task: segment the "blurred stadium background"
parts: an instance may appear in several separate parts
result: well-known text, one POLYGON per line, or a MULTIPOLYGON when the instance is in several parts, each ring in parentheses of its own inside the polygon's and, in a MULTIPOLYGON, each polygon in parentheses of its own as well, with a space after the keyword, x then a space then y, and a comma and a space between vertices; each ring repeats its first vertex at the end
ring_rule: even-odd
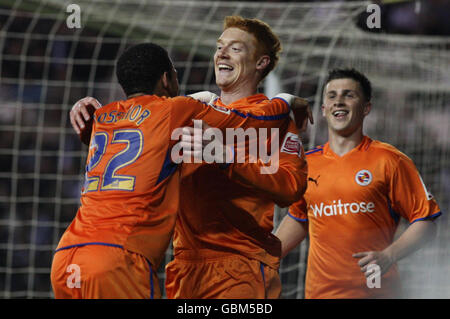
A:
MULTIPOLYGON (((323 1, 319 2, 241 1, 77 0, 71 1, 0 0, 0 275, 0 298, 51 298, 50 269, 53 252, 61 235, 77 211, 87 148, 80 143, 71 128, 68 115, 73 103, 87 95, 94 96, 104 103, 124 97, 114 77, 114 60, 128 45, 152 40, 169 50, 178 70, 181 93, 187 94, 200 90, 216 91, 212 61, 216 38, 220 35, 223 17, 233 14, 259 18, 270 24, 281 38, 284 49, 279 65, 260 89, 268 95, 283 91, 309 98, 313 105, 316 122, 303 137, 305 148, 309 149, 326 141, 326 130, 319 114, 321 86, 328 69, 335 67, 355 67, 362 71, 372 80, 374 88, 373 110, 367 121, 366 134, 393 144, 414 160, 427 186, 437 199, 444 214, 437 220, 439 236, 422 250, 399 262, 406 298, 450 298, 449 211, 450 173, 449 161, 450 85, 450 44, 449 1, 385 1, 381 4, 381 28, 368 29, 366 22, 372 12, 367 12, 368 1, 323 1), (81 7, 81 28, 68 29, 66 8, 72 2, 81 7)), ((283 260, 280 271, 283 284, 283 298, 303 298, 305 267, 308 245, 307 241, 283 260)), ((278 208, 274 219, 277 225, 287 211, 278 208)), ((160 279, 164 281, 164 264, 160 269, 160 279)), ((166 255, 166 263, 172 258, 170 248, 166 255)), ((405 227, 404 221, 399 225, 400 233, 405 227)))

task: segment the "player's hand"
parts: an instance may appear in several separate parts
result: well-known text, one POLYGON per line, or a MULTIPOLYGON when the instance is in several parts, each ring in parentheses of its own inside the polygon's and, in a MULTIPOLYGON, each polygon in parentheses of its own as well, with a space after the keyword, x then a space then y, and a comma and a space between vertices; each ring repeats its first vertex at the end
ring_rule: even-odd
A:
POLYGON ((102 107, 101 103, 93 97, 86 97, 81 99, 74 104, 70 112, 70 121, 73 128, 79 135, 85 127, 87 122, 91 120, 91 117, 95 110, 102 107))
MULTIPOLYGON (((207 123, 201 121, 202 129, 200 132, 196 131, 194 127, 184 127, 182 130, 182 134, 179 142, 183 151, 183 162, 192 162, 192 157, 198 161, 196 162, 203 161, 210 163, 226 163, 227 157, 232 156, 232 151, 220 140, 216 138, 213 139, 207 138, 208 133, 212 133, 209 129, 219 129, 210 127, 207 123)), ((210 134, 210 138, 216 135, 210 134)))
POLYGON ((306 131, 308 124, 308 122, 314 125, 314 121, 311 109, 308 100, 295 96, 294 100, 291 104, 291 107, 294 114, 296 124, 299 129, 300 133, 306 131))
POLYGON ((352 257, 359 259, 358 264, 361 270, 364 274, 366 278, 370 276, 373 272, 371 269, 367 269, 370 264, 375 264, 379 266, 381 271, 381 276, 387 272, 394 262, 393 258, 388 252, 384 251, 369 251, 367 252, 359 252, 352 255, 352 257))
POLYGON ((101 103, 93 97, 85 97, 74 104, 70 112, 70 121, 73 128, 80 137, 84 144, 89 144, 90 132, 92 128, 92 116, 96 110, 102 107, 101 103))
POLYGON ((189 96, 191 97, 207 104, 214 104, 214 102, 218 97, 218 95, 208 91, 202 91, 188 95, 189 96))

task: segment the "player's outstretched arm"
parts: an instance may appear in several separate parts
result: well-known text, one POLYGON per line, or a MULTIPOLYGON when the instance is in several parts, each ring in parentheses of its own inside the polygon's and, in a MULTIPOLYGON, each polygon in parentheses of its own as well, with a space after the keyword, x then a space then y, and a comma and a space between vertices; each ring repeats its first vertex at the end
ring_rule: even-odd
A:
POLYGON ((70 121, 73 128, 78 135, 79 135, 80 139, 84 144, 89 145, 90 139, 90 133, 92 129, 92 117, 96 109, 102 108, 102 104, 96 99, 92 97, 86 97, 79 100, 75 103, 70 111, 70 121))
POLYGON ((247 183, 269 195, 272 200, 278 205, 282 207, 286 207, 299 200, 306 190, 307 181, 307 166, 304 155, 302 144, 298 133, 306 130, 308 123, 314 124, 312 113, 307 100, 290 94, 280 93, 274 97, 285 100, 289 104, 294 116, 294 121, 289 122, 289 127, 284 139, 283 145, 279 148, 278 157, 274 159, 275 163, 271 160, 270 164, 265 164, 260 161, 253 163, 235 164, 231 167, 229 176, 247 183), (273 170, 274 164, 278 169, 273 170))
MULTIPOLYGON (((243 128, 256 128, 277 129, 279 125, 289 125, 288 132, 281 148, 276 143, 271 143, 271 155, 260 154, 265 152, 259 149, 259 155, 253 154, 252 160, 243 160, 239 155, 243 151, 241 145, 235 145, 234 152, 230 152, 228 146, 223 143, 223 139, 219 141, 204 140, 203 136, 210 128, 207 124, 200 125, 202 133, 197 134, 197 140, 194 128, 184 128, 182 134, 181 141, 177 148, 183 150, 183 161, 192 162, 194 157, 201 162, 227 163, 232 165, 220 165, 229 168, 227 172, 229 177, 240 181, 261 191, 277 204, 282 207, 286 207, 300 199, 306 189, 307 167, 300 139, 298 135, 298 129, 293 121, 281 123, 287 119, 268 121, 258 119, 254 112, 248 121, 243 122, 242 117, 230 112, 226 113, 217 111, 213 110, 197 116, 205 122, 222 129, 226 127, 243 128), (222 150, 211 155, 212 161, 204 157, 211 154, 210 150, 222 150), (228 161, 230 153, 234 153, 233 161, 228 161), (258 156, 264 156, 263 160, 258 156)), ((291 110, 295 107, 303 114, 302 121, 307 122, 300 125, 306 127, 308 122, 313 122, 308 102, 304 99, 283 93, 278 95, 258 111, 264 117, 271 112, 286 112, 289 106, 291 110), (277 98, 284 100, 288 105, 275 99, 277 98)), ((209 92, 200 92, 190 96, 205 103, 218 97, 209 92)), ((182 111, 183 115, 171 117, 173 118, 181 118, 187 114, 186 100, 178 99, 176 110, 182 111)), ((251 153, 244 149, 244 157, 251 153)), ((278 136, 271 141, 279 141, 278 136)), ((256 139, 255 144, 260 145, 256 139)))
POLYGON ((249 162, 232 164, 229 173, 229 177, 248 184, 265 193, 280 207, 286 207, 300 200, 306 189, 307 183, 307 165, 300 137, 298 135, 298 130, 294 122, 290 120, 286 133, 281 141, 282 144, 277 148, 277 153, 272 152, 269 163, 264 163, 259 158, 257 162, 249 162))
POLYGON ((236 163, 231 165, 229 169, 229 177, 251 185, 253 187, 265 193, 280 207, 286 207, 299 200, 306 190, 307 166, 305 160, 297 155, 292 155, 280 153, 278 163, 271 162, 269 166, 259 161, 255 163, 236 163), (278 166, 276 172, 272 167, 278 166), (262 173, 267 170, 270 173, 262 173))
MULTIPOLYGON (((228 169, 227 174, 230 178, 237 180, 251 186, 264 193, 278 205, 282 207, 286 207, 300 199, 306 189, 307 170, 307 166, 300 140, 296 133, 295 124, 291 121, 289 126, 290 130, 285 137, 285 143, 289 144, 289 148, 282 144, 278 150, 278 157, 271 156, 269 163, 263 163, 260 158, 256 161, 250 161, 247 155, 245 162, 238 163, 235 156, 238 151, 234 150, 230 151, 230 146, 226 145, 221 141, 216 140, 210 141, 203 138, 204 134, 194 134, 195 130, 191 127, 184 128, 180 144, 183 151, 183 157, 191 162, 195 158, 201 161, 220 163, 222 168, 228 169), (206 148, 220 150, 209 159, 209 152, 205 152, 206 148)), ((212 128, 203 122, 202 127, 204 131, 212 128)))
POLYGON ((314 124, 312 113, 307 100, 287 93, 279 93, 274 98, 280 98, 286 101, 290 107, 293 113, 295 121, 291 121, 283 143, 290 146, 283 145, 279 148, 278 157, 271 156, 270 162, 267 164, 259 160, 255 163, 248 162, 240 164, 232 164, 229 170, 229 177, 248 184, 268 195, 276 204, 282 207, 286 207, 299 200, 306 190, 307 180, 307 167, 301 142, 298 132, 306 130, 308 123, 314 124))
MULTIPOLYGON (((279 93, 273 98, 279 98, 284 100, 288 103, 291 108, 292 112, 292 118, 301 132, 306 131, 308 123, 314 124, 313 114, 309 104, 308 100, 303 98, 286 93, 279 93)), ((214 104, 215 100, 219 98, 216 94, 208 91, 201 91, 193 94, 187 95, 191 97, 207 104, 214 104)))

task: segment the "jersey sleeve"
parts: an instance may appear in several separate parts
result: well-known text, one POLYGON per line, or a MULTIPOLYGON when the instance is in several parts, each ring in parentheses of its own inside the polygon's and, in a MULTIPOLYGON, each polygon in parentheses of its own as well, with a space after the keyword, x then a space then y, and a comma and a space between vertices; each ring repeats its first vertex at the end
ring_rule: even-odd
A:
POLYGON ((209 105, 193 98, 189 97, 180 96, 170 99, 171 114, 170 125, 172 130, 176 130, 175 129, 193 125, 192 119, 200 119, 206 116, 211 110, 209 105))
POLYGON ((299 200, 306 190, 307 176, 307 165, 303 148, 300 139, 297 134, 297 129, 294 122, 290 120, 288 128, 278 152, 278 159, 265 164, 260 158, 256 163, 247 162, 243 163, 236 163, 230 166, 229 171, 229 177, 246 183, 267 194, 275 203, 281 207, 286 207, 299 200))
POLYGON ((307 212, 307 205, 306 201, 304 197, 303 196, 300 200, 292 204, 289 208, 288 212, 288 216, 293 219, 300 222, 306 222, 308 221, 307 212))
POLYGON ((440 209, 432 195, 427 190, 419 173, 412 160, 402 154, 399 159, 395 167, 392 168, 392 176, 390 177, 389 194, 390 206, 391 212, 399 214, 411 223, 421 220, 433 219, 441 215, 440 209))
POLYGON ((205 103, 191 97, 183 97, 182 96, 171 99, 172 103, 171 105, 172 109, 171 122, 172 129, 174 129, 194 125, 193 120, 201 120, 207 123, 209 126, 218 128, 222 130, 229 128, 239 127, 239 126, 243 125, 243 117, 239 114, 229 109, 211 104, 205 103))
POLYGON ((191 97, 182 96, 171 99, 171 126, 173 130, 179 127, 190 126, 193 124, 192 119, 204 120, 209 126, 219 128, 223 130, 227 128, 270 127, 279 127, 284 120, 289 118, 290 110, 289 102, 278 96, 272 99, 259 104, 257 108, 252 108, 250 112, 246 110, 242 111, 235 109, 229 109, 219 105, 205 103, 191 97))

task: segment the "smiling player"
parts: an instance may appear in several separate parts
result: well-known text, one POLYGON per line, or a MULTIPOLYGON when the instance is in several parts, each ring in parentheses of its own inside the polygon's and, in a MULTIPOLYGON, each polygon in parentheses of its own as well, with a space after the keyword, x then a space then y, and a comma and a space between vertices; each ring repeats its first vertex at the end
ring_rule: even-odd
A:
POLYGON ((435 226, 433 220, 441 214, 436 202, 426 189, 414 164, 409 158, 391 145, 374 140, 363 134, 363 123, 371 108, 371 86, 369 80, 356 70, 337 69, 330 72, 324 88, 322 114, 327 121, 329 142, 306 153, 308 164, 308 187, 303 200, 290 207, 289 214, 285 217, 276 233, 282 242, 283 257, 309 234, 310 240, 305 292, 306 298, 391 298, 400 296, 399 279, 395 263, 417 249, 435 236, 435 226), (379 288, 369 288, 366 281, 374 275, 372 265, 378 266, 382 275, 379 288), (400 217, 406 218, 410 223, 408 229, 393 243, 394 236, 400 217))
MULTIPOLYGON (((276 65, 281 47, 280 41, 267 24, 257 19, 248 19, 237 16, 225 17, 223 32, 218 40, 214 58, 216 81, 221 90, 220 97, 213 102, 214 108, 256 120, 254 127, 266 126, 270 123, 279 122, 281 142, 279 168, 275 174, 261 174, 244 166, 231 164, 228 171, 213 165, 183 164, 181 170, 182 178, 180 190, 180 209, 174 232, 174 260, 166 266, 166 292, 168 298, 278 298, 281 293, 281 283, 278 271, 281 253, 281 242, 272 234, 274 205, 286 206, 298 199, 304 191, 307 168, 301 143, 294 122, 288 120, 289 112, 278 108, 264 108, 268 100, 265 95, 258 93, 258 86, 265 77, 276 65), (303 165, 298 166, 299 160, 303 165)), ((76 130, 83 121, 78 108, 74 106, 71 112, 71 122, 76 130)), ((312 120, 308 109, 306 119, 312 120)))
MULTIPOLYGON (((180 173, 179 166, 172 161, 171 150, 176 141, 171 138, 174 130, 190 124, 193 118, 202 119, 210 124, 224 127, 283 126, 287 128, 289 117, 289 106, 281 99, 262 99, 259 109, 254 112, 224 112, 192 98, 186 97, 167 98, 178 95, 178 82, 176 72, 166 50, 156 44, 146 43, 132 46, 122 54, 116 65, 118 81, 127 96, 127 100, 113 102, 96 110, 91 134, 86 141, 91 140, 86 168, 85 181, 81 198, 81 205, 74 219, 60 240, 52 264, 51 279, 55 298, 161 298, 156 272, 170 241, 179 209, 180 173), (285 114, 270 121, 263 121, 257 118, 265 115, 269 112, 285 114)), ((285 159, 284 169, 293 175, 291 184, 280 191, 291 191, 292 203, 300 197, 304 188, 306 176, 304 159, 294 154, 285 159)), ((224 175, 237 169, 248 173, 259 164, 230 165, 227 169, 216 168, 224 175)))

